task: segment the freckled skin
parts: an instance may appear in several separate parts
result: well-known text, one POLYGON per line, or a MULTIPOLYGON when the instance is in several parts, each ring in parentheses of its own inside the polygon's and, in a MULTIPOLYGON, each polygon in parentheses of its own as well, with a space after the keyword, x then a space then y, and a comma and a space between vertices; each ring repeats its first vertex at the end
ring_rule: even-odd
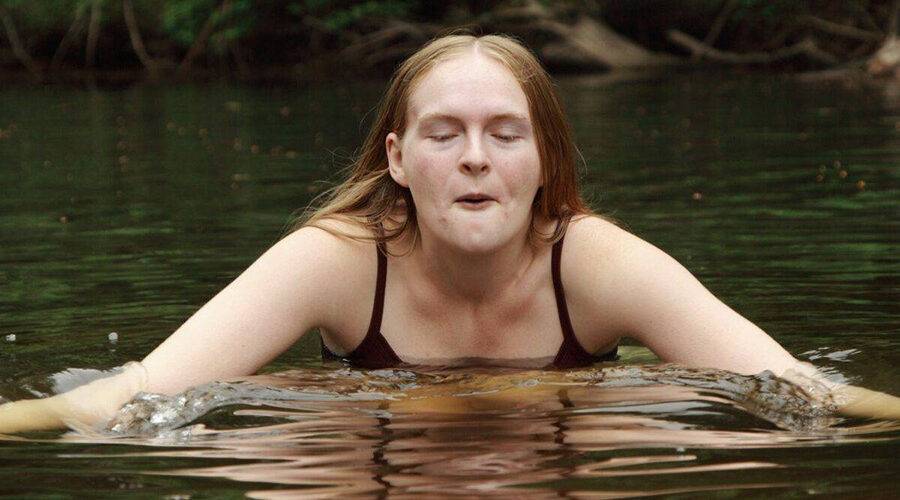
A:
POLYGON ((540 183, 540 162, 526 96, 512 74, 503 66, 489 57, 473 53, 466 53, 439 64, 428 73, 412 92, 407 118, 407 128, 402 138, 392 133, 387 138, 392 175, 399 184, 409 188, 417 208, 419 222, 423 237, 468 253, 487 254, 510 243, 529 225, 532 203, 540 183), (458 197, 472 192, 487 194, 495 200, 476 210, 457 202, 458 197))

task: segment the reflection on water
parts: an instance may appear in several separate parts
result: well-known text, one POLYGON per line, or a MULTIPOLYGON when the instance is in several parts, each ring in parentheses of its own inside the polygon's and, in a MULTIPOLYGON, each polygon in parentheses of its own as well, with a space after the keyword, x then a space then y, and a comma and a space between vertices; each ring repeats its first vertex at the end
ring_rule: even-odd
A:
MULTIPOLYGON (((640 366, 605 366, 568 372, 497 369, 425 369, 362 371, 331 366, 250 377, 239 381, 211 383, 172 397, 143 394, 124 407, 104 431, 69 433, 62 442, 140 446, 125 453, 105 452, 100 456, 125 460, 202 460, 204 465, 143 472, 173 477, 226 479, 245 483, 278 485, 247 489, 252 497, 273 498, 289 496, 338 497, 387 493, 401 497, 434 494, 482 494, 536 497, 572 496, 611 497, 769 488, 795 488, 798 483, 765 471, 789 466, 781 460, 740 453, 736 450, 801 449, 825 445, 868 443, 898 435, 900 424, 846 424, 805 389, 766 374, 743 376, 715 370, 688 369, 672 365, 640 366), (641 487, 642 480, 678 476, 678 487, 641 487), (715 450, 726 451, 730 456, 715 456, 715 450)), ((88 459, 91 452, 70 457, 88 459)))

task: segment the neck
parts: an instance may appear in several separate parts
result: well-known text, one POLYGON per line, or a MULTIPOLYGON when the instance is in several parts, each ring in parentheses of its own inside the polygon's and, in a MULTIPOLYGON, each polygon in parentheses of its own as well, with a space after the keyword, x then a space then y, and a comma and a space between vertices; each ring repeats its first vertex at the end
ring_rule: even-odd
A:
POLYGON ((461 252, 442 244, 434 238, 422 233, 420 243, 413 253, 413 261, 424 279, 444 296, 476 304, 482 303, 490 298, 502 296, 505 291, 516 285, 531 265, 535 257, 535 251, 526 239, 528 227, 522 234, 495 251, 483 254, 473 254, 461 252))

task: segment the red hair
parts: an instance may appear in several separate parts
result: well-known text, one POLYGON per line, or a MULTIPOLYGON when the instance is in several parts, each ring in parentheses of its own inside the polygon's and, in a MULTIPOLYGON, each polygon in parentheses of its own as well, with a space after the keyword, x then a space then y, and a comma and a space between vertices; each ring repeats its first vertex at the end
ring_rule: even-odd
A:
POLYGON ((503 64, 517 80, 526 96, 535 133, 541 168, 542 186, 537 192, 533 205, 530 240, 541 239, 551 244, 561 238, 573 216, 592 213, 580 195, 576 169, 577 152, 569 124, 550 77, 535 56, 518 41, 503 35, 474 36, 470 35, 449 35, 432 40, 401 63, 391 79, 386 92, 377 109, 375 120, 351 168, 349 178, 321 196, 326 199, 319 209, 308 210, 295 227, 314 226, 334 232, 340 232, 320 222, 329 219, 342 219, 368 227, 372 236, 362 238, 387 242, 408 233, 415 239, 418 235, 415 206, 409 190, 398 185, 389 175, 385 139, 391 131, 403 135, 409 99, 415 87, 435 65, 462 53, 475 50, 503 64), (551 234, 540 234, 535 223, 540 219, 559 221, 551 234), (400 222, 385 231, 384 221, 400 222), (398 221, 394 218, 398 212, 406 215, 398 221))

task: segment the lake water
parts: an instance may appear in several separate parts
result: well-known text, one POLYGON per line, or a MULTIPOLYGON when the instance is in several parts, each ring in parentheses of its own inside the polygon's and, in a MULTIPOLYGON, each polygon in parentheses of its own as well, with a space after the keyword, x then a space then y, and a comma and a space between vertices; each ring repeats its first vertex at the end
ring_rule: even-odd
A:
MULTIPOLYGON (((764 375, 752 377, 658 365, 648 350, 626 344, 621 362, 570 372, 414 369, 367 372, 320 362, 316 335, 309 335, 258 375, 241 382, 200 387, 178 398, 142 397, 119 415, 116 432, 49 432, 0 438, 0 494, 47 496, 115 495, 125 491, 172 498, 223 496, 290 497, 469 495, 539 498, 622 497, 661 494, 680 496, 900 496, 900 428, 896 423, 840 419, 805 401, 802 391, 764 375)), ((294 213, 337 177, 360 141, 384 82, 264 87, 216 84, 110 89, 6 86, 0 96, 0 401, 45 395, 105 369, 142 357, 280 236, 294 213)), ((679 259, 719 297, 766 330, 796 356, 822 366, 833 378, 900 395, 900 238, 900 85, 801 81, 775 75, 688 74, 639 78, 579 77, 559 81, 585 161, 585 189, 594 206, 679 259)))

